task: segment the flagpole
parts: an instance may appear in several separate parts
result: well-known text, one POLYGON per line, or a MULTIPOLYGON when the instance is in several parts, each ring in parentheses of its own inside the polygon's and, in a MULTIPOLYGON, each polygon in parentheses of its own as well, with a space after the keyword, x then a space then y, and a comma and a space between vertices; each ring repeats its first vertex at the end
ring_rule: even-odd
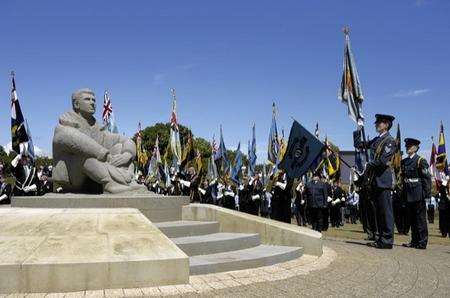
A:
MULTIPOLYGON (((361 134, 363 141, 364 146, 363 147, 364 154, 366 159, 366 164, 369 160, 369 156, 368 151, 366 147, 367 141, 367 139, 365 131, 364 121, 362 117, 360 117, 360 113, 358 113, 357 125, 359 130, 361 131, 361 134)), ((349 42, 349 36, 350 28, 347 26, 346 26, 342 29, 345 37, 345 41, 348 42, 349 42)), ((362 101, 360 104, 362 105, 362 101)))

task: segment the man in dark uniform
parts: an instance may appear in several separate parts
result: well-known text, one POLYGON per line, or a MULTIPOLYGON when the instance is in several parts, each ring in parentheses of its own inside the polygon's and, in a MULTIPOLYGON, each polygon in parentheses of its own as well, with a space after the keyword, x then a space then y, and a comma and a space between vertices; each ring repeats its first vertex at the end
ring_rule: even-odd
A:
POLYGON ((412 138, 405 138, 405 146, 407 150, 408 157, 402 160, 401 166, 402 170, 403 186, 403 195, 406 197, 409 220, 411 224, 411 242, 407 244, 403 244, 403 246, 421 249, 426 249, 428 238, 428 233, 426 215, 426 204, 425 199, 431 197, 431 176, 429 172, 429 166, 426 160, 418 155, 417 154, 419 147, 420 141, 412 138))
POLYGON ((15 185, 13 191, 15 196, 35 196, 37 193, 37 186, 38 182, 36 169, 32 161, 28 156, 24 155, 17 155, 11 163, 13 167, 13 171, 12 172, 15 178, 15 185))
POLYGON ((310 217, 310 221, 312 225, 312 229, 321 232, 323 229, 323 217, 324 213, 323 210, 328 206, 327 197, 328 199, 327 186, 320 179, 320 173, 316 172, 313 177, 313 180, 306 184, 304 192, 304 196, 306 197, 306 204, 309 211, 310 217))
POLYGON ((369 194, 371 200, 375 203, 378 232, 375 242, 370 243, 367 245, 382 249, 392 249, 394 240, 394 221, 392 199, 392 192, 394 184, 394 176, 391 165, 393 157, 396 151, 396 146, 395 139, 389 133, 394 117, 390 115, 376 114, 375 126, 379 136, 373 139, 366 144, 371 150, 372 160, 367 163, 365 173, 368 178, 368 185, 371 190, 369 194))
POLYGON ((273 190, 273 195, 271 199, 271 207, 272 209, 271 218, 282 222, 291 223, 291 195, 292 183, 291 179, 287 179, 285 174, 283 170, 280 170, 275 179, 278 181, 274 183, 273 190))
POLYGON ((331 193, 330 197, 332 198, 332 202, 330 204, 330 218, 332 227, 336 228, 341 226, 342 225, 342 221, 341 208, 344 204, 345 202, 345 194, 343 190, 340 186, 340 182, 338 180, 334 180, 332 188, 331 186, 331 193))

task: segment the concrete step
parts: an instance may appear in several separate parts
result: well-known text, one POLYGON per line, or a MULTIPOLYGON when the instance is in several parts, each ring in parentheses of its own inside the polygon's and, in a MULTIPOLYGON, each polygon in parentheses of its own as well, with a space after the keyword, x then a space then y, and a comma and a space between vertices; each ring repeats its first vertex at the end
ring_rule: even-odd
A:
POLYGON ((174 238, 171 239, 175 244, 189 256, 205 255, 238 250, 254 247, 260 245, 260 238, 259 234, 231 233, 214 233, 205 235, 174 238))
POLYGON ((167 237, 172 238, 203 235, 210 234, 219 232, 219 223, 214 221, 209 222, 197 221, 170 221, 164 222, 154 223, 167 237))
POLYGON ((193 275, 246 269, 270 265, 291 260, 300 257, 303 252, 303 248, 282 246, 260 245, 255 247, 239 250, 219 253, 206 255, 202 255, 190 257, 190 274, 193 275))

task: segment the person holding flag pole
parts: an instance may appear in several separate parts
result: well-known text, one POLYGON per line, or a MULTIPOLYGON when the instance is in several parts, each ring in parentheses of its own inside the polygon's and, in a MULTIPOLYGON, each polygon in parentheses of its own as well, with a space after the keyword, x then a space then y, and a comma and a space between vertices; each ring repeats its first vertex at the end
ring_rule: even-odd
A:
POLYGON ((375 209, 377 232, 374 238, 373 222, 371 219, 369 238, 375 241, 368 244, 369 246, 381 249, 392 249, 394 238, 394 222, 392 198, 392 192, 394 184, 392 165, 392 160, 397 150, 395 140, 389 133, 395 118, 391 115, 377 114, 375 124, 378 136, 372 140, 368 141, 366 140, 364 128, 364 118, 362 112, 362 107, 363 97, 360 83, 353 56, 350 47, 349 28, 345 26, 344 31, 346 44, 344 55, 344 68, 341 85, 340 97, 341 101, 347 105, 349 117, 357 123, 358 129, 354 134, 354 138, 355 148, 364 152, 366 159, 366 165, 364 171, 360 176, 363 176, 364 197, 369 206, 366 210, 369 219, 373 214, 371 203, 375 205, 375 209), (373 159, 369 160, 368 149, 371 149, 373 159))

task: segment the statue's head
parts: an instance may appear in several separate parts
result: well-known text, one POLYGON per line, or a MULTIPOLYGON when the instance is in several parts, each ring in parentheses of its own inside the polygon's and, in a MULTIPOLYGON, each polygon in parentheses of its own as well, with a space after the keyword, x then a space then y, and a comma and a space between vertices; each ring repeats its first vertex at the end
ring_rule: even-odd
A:
POLYGON ((82 115, 84 117, 93 116, 95 112, 96 108, 96 101, 94 92, 91 90, 86 88, 84 89, 80 89, 76 91, 72 94, 72 107, 75 112, 82 115))

